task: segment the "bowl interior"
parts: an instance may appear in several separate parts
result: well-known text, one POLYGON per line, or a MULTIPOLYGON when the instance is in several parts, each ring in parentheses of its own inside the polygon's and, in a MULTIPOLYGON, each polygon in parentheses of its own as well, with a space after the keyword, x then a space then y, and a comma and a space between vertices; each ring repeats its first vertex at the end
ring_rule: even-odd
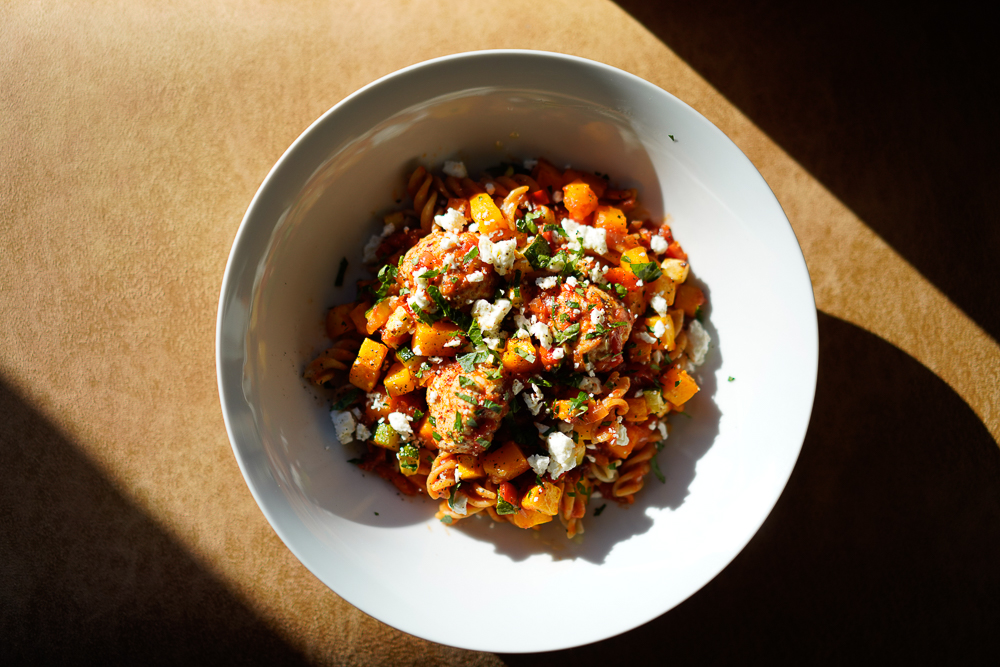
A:
POLYGON ((809 280, 796 240, 776 200, 749 161, 721 132, 683 103, 650 84, 612 68, 570 57, 526 52, 487 52, 431 61, 380 80, 329 111, 291 147, 262 186, 241 227, 223 285, 218 344, 220 389, 233 447, 253 494, 279 535, 308 568, 345 599, 384 622, 430 640, 472 649, 514 652, 562 648, 598 640, 637 626, 678 604, 717 574, 752 537, 776 501, 798 456, 812 404, 817 357, 815 312, 809 280), (355 298, 354 280, 364 276, 360 248, 381 228, 380 215, 404 196, 405 177, 417 165, 461 158, 472 172, 500 162, 540 156, 581 169, 606 173, 621 187, 638 187, 643 205, 657 220, 665 215, 691 259, 693 277, 710 297, 706 325, 713 338, 712 350, 700 373, 702 390, 689 405, 690 419, 674 415, 671 436, 659 459, 667 483, 649 477, 634 506, 622 510, 611 503, 600 516, 586 519, 582 543, 567 542, 556 524, 536 533, 473 518, 450 528, 434 520, 435 502, 402 498, 390 485, 346 463, 356 452, 337 443, 327 398, 302 380, 303 365, 327 345, 322 324, 327 307, 355 298), (508 636, 488 624, 455 623, 448 616, 476 603, 489 605, 491 618, 517 618, 533 607, 545 631, 508 636), (629 586, 629 605, 570 619, 543 600, 582 609, 629 586), (350 262, 343 288, 333 286, 341 257, 350 262))

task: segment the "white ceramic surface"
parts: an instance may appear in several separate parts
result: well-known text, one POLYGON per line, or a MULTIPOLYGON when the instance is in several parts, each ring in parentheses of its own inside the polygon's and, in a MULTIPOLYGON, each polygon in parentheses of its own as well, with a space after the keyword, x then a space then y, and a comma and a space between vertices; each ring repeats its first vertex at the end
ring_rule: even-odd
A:
POLYGON ((217 331, 217 369, 223 410, 233 449, 250 489, 273 528, 307 568, 347 601, 396 628, 440 643, 504 653, 550 650, 593 642, 631 629, 674 607, 710 580, 740 552, 770 512, 792 471, 806 431, 814 394, 817 364, 817 325, 810 281, 797 241, 776 199, 751 163, 725 135, 690 107, 654 85, 609 66, 564 55, 519 51, 490 51, 446 57, 407 68, 365 87, 324 114, 285 153, 262 184, 239 228, 223 281, 217 331), (416 165, 461 158, 474 170, 506 159, 540 156, 581 169, 607 172, 621 186, 637 186, 645 206, 657 215, 670 214, 675 235, 691 257, 694 279, 707 288, 713 349, 701 370, 702 390, 688 406, 693 419, 675 416, 669 443, 659 459, 668 483, 649 477, 634 506, 586 518, 583 544, 567 543, 556 521, 539 535, 474 518, 450 528, 433 519, 434 501, 402 499, 390 485, 345 462, 355 453, 337 443, 324 398, 300 378, 305 363, 326 345, 321 324, 327 307, 353 298, 363 244, 379 228, 378 215, 404 193, 404 176, 416 165), (352 259, 344 288, 332 286, 342 256, 352 259))

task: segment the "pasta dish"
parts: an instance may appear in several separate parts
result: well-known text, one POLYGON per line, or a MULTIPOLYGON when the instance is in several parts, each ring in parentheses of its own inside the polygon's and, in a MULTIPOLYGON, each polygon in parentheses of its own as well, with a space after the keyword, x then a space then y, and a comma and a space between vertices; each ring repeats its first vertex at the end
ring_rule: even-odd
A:
MULTIPOLYGON (((651 473, 664 480, 655 458, 669 436, 668 419, 700 390, 693 371, 704 361, 711 341, 699 318, 706 299, 702 290, 688 282, 689 259, 667 225, 648 220, 638 203, 636 189, 615 189, 607 175, 558 168, 543 158, 492 168, 473 181, 462 162, 446 162, 439 173, 419 167, 407 179, 408 200, 384 217, 384 227, 363 250, 375 279, 359 281, 357 299, 329 309, 325 330, 333 345, 309 363, 303 375, 313 383, 334 388, 331 417, 341 444, 361 443, 354 464, 391 482, 401 493, 439 499, 438 519, 449 524, 477 515, 531 529, 558 518, 570 539, 582 533, 589 502, 601 499, 630 504, 651 473)), ((338 285, 349 260, 341 260, 338 285)))

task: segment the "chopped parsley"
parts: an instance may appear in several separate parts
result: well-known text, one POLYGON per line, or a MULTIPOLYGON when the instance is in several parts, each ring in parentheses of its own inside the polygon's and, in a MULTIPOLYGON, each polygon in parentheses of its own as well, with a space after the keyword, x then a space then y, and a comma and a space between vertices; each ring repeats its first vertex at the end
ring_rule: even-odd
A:
POLYGON ((477 405, 477 401, 469 395, 457 392, 456 391, 455 395, 462 400, 472 405, 477 405))
POLYGON ((595 517, 600 516, 600 515, 604 510, 606 508, 607 504, 603 504, 594 510, 594 515, 595 517))
POLYGON ((517 230, 527 234, 538 234, 538 228, 534 221, 542 215, 541 211, 532 211, 527 213, 524 217, 516 221, 516 226, 517 230))
POLYGON ((459 383, 463 388, 467 388, 471 386, 477 386, 475 381, 464 375, 459 377, 459 383))
POLYGON ((728 382, 732 382, 736 379, 732 376, 729 376, 728 378, 728 382))
POLYGON ((441 522, 445 524, 452 524, 453 521, 451 516, 445 515, 447 516, 442 517, 441 522))
POLYGON ((518 508, 512 504, 508 502, 498 495, 496 509, 497 514, 502 515, 506 515, 513 514, 518 512, 518 508))
POLYGON ((662 275, 662 271, 656 262, 647 262, 645 263, 634 263, 629 265, 632 272, 639 279, 645 283, 649 283, 655 281, 662 275))
POLYGON ((353 464, 358 465, 356 464, 360 464, 364 461, 360 458, 352 458, 347 460, 347 462, 353 464))
POLYGON ((337 275, 335 281, 335 286, 338 287, 342 286, 344 281, 345 276, 348 265, 348 261, 346 257, 343 257, 340 262, 337 275))
POLYGON ((660 482, 665 484, 666 480, 665 476, 661 470, 659 466, 657 458, 654 456, 650 461, 652 469, 655 475, 660 482))
POLYGON ((462 263, 467 264, 478 256, 479 251, 477 246, 473 246, 468 252, 462 259, 462 263))
POLYGON ((617 294, 620 298, 624 298, 628 291, 622 284, 614 284, 614 288, 617 294))
POLYGON ((377 277, 380 285, 375 289, 375 295, 380 298, 384 298, 388 293, 391 286, 395 284, 397 273, 397 267, 390 264, 387 264, 379 270, 377 277))
POLYGON ((455 419, 453 427, 453 430, 459 432, 463 431, 463 424, 461 414, 460 412, 456 411, 455 415, 455 419))
POLYGON ((579 334, 580 330, 580 325, 578 322, 563 330, 554 332, 553 338, 558 345, 571 340, 579 334))
POLYGON ((401 362, 406 362, 414 358, 416 356, 408 346, 402 346, 397 350, 396 354, 401 362))

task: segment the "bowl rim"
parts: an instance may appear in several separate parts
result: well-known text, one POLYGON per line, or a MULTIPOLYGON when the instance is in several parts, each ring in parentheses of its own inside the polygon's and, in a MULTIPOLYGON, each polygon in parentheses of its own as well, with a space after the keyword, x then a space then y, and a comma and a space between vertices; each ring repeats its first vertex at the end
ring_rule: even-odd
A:
MULTIPOLYGON (((336 594, 363 612, 403 632, 464 649, 516 653, 565 649, 601 641, 639 627, 675 608, 710 582, 740 554, 771 513, 787 485, 802 450, 815 399, 818 371, 818 327, 812 283, 801 246, 778 200, 764 178, 743 151, 719 128, 694 108, 668 91, 634 74, 604 63, 564 53, 523 49, 488 49, 450 54, 412 64, 380 77, 351 93, 332 106, 315 120, 293 141, 267 173, 251 200, 236 232, 223 275, 216 324, 216 370, 221 408, 230 444, 243 478, 259 508, 272 528, 292 554, 315 576, 336 594), (595 632, 592 639, 561 644, 556 642, 544 649, 490 646, 462 641, 462 637, 428 637, 401 626, 397 620, 387 621, 371 608, 371 604, 333 589, 318 573, 312 562, 314 557, 303 552, 278 516, 279 510, 250 473, 248 456, 240 447, 233 414, 241 404, 248 409, 242 390, 242 378, 226 378, 224 364, 224 336, 230 303, 237 295, 239 278, 236 265, 248 249, 251 222, 263 200, 270 195, 276 180, 298 156, 313 134, 341 110, 374 89, 389 85, 395 80, 419 71, 454 61, 494 58, 499 56, 535 57, 600 70, 603 74, 622 78, 657 95, 665 95, 692 113, 694 118, 735 148, 773 199, 798 249, 797 265, 808 288, 808 296, 813 315, 808 322, 808 340, 803 342, 812 361, 808 368, 809 408, 793 430, 798 445, 780 487, 763 503, 767 508, 753 529, 740 540, 742 544, 703 582, 687 595, 652 616, 633 619, 626 628, 617 628, 609 632, 595 632)), ((245 340, 246 324, 242 323, 243 329, 241 338, 245 340)), ((246 360, 245 346, 240 356, 246 360)))

